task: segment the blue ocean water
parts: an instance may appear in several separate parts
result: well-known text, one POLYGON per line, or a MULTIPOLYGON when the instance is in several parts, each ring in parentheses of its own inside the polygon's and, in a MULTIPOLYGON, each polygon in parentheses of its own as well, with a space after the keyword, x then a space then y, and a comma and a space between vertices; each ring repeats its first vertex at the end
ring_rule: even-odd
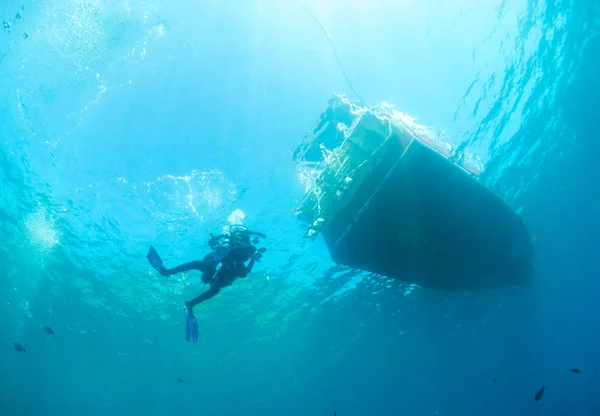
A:
POLYGON ((593 0, 394 1, 246 0, 167 1, 163 0, 3 0, 0 6, 0 240, 0 415, 168 415, 188 413, 207 415, 477 415, 597 415, 600 411, 600 268, 600 169, 597 164, 600 84, 600 3, 593 0), (294 149, 312 128, 334 92, 357 100, 341 72, 336 55, 356 91, 370 106, 384 100, 453 138, 460 154, 474 152, 485 166, 481 180, 522 215, 535 238, 536 268, 534 284, 479 292, 450 293, 425 289, 333 265, 322 239, 304 240, 305 226, 292 215, 304 192, 291 157, 294 149), (267 253, 250 275, 196 308, 201 338, 195 345, 184 340, 183 302, 206 289, 195 272, 163 278, 148 265, 145 254, 152 243, 169 266, 203 257, 208 237, 234 221, 266 233, 267 253), (533 398, 542 385, 547 388, 540 402, 533 398), (28 352, 15 352, 11 343, 21 343, 28 352), (48 336, 41 327, 48 325, 56 334, 48 336))

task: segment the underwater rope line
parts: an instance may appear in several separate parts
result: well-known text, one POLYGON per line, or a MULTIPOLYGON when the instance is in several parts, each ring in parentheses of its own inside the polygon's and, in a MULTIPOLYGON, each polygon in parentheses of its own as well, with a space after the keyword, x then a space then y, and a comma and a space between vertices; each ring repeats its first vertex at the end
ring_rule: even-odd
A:
MULTIPOLYGON (((367 104, 353 86, 344 68, 334 43, 326 30, 314 13, 311 10, 302 0, 296 0, 300 5, 311 17, 325 36, 333 52, 339 68, 348 86, 358 99, 363 106, 367 109, 372 111, 375 110, 367 104)), ((380 190, 400 161, 400 157, 392 166, 382 180, 373 193, 358 211, 355 218, 346 228, 334 243, 332 247, 335 248, 355 224, 357 218, 361 216, 374 197, 380 190)), ((388 125, 389 133, 385 140, 375 149, 369 157, 374 155, 393 134, 391 125, 388 125)), ((315 196, 317 197, 318 211, 322 212, 321 202, 321 198, 315 191, 315 196)), ((364 165, 365 161, 348 173, 351 176, 364 165)), ((344 142, 348 139, 345 137, 344 142)), ((309 225, 309 230, 312 228, 309 225)))
POLYGON ((336 61, 348 86, 351 90, 365 107, 370 108, 354 88, 347 75, 342 64, 336 48, 331 38, 326 30, 315 15, 302 0, 296 0, 301 6, 311 17, 319 27, 324 34, 327 39, 330 46, 335 56, 336 61))

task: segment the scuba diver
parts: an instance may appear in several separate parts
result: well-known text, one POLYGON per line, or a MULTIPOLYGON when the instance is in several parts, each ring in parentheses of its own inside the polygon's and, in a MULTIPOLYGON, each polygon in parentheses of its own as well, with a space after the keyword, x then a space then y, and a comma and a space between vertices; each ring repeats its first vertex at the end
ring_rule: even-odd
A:
POLYGON ((209 289, 190 301, 186 301, 185 309, 186 325, 186 340, 195 343, 198 339, 198 325, 193 312, 194 306, 215 296, 223 288, 232 284, 236 278, 245 278, 251 271, 255 263, 260 260, 266 248, 258 249, 253 245, 259 243, 259 238, 266 238, 265 234, 249 230, 241 225, 230 225, 229 232, 216 236, 212 235, 208 243, 212 251, 206 255, 204 259, 182 264, 170 269, 165 267, 157 251, 151 246, 146 256, 151 266, 157 270, 162 276, 166 276, 192 270, 201 271, 203 283, 211 285, 209 289), (250 259, 249 265, 244 264, 250 259))

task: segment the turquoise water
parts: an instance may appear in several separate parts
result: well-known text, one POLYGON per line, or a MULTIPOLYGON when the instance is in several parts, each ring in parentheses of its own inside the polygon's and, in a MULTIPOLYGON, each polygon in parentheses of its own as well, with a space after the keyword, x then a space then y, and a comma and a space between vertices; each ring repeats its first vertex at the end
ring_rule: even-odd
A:
POLYGON ((599 314, 600 170, 596 166, 600 54, 600 3, 593 1, 347 1, 239 0, 191 2, 92 0, 3 1, 0 7, 0 103, 0 404, 3 415, 172 415, 180 412, 207 415, 444 415, 596 415, 600 410, 599 314), (356 99, 338 64, 336 53, 354 88, 370 106, 384 100, 453 138, 458 154, 475 153, 485 168, 481 179, 523 216, 536 240, 537 259, 536 280, 531 286, 473 293, 435 292, 333 265, 323 242, 303 239, 305 228, 292 214, 303 193, 291 152, 312 128, 334 92, 356 99), (209 233, 238 221, 267 234, 267 253, 250 275, 196 308, 202 338, 195 345, 184 341, 183 302, 206 289, 195 272, 163 278, 149 266, 144 256, 152 243, 169 266, 203 257, 209 233), (543 384, 548 388, 538 403, 533 396, 543 384), (28 350, 24 354, 11 348, 18 341, 28 350), (309 11, 329 34, 335 50, 309 11), (57 334, 46 335, 43 326, 48 324, 57 334))

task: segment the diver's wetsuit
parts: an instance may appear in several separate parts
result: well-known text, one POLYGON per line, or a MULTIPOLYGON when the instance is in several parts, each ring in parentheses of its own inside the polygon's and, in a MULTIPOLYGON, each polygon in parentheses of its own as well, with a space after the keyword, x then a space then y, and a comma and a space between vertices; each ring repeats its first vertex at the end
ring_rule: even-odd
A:
POLYGON ((214 261, 212 252, 206 255, 203 260, 194 261, 177 266, 171 269, 161 268, 160 272, 162 276, 167 276, 178 273, 193 270, 197 270, 202 272, 202 281, 211 286, 208 290, 185 304, 190 308, 218 294, 221 288, 231 285, 236 278, 245 278, 251 271, 256 260, 255 253, 259 253, 253 244, 237 244, 231 247, 227 256, 221 260, 221 268, 217 270, 218 262, 214 261), (250 260, 248 267, 243 263, 250 260))
POLYGON ((202 274, 202 281, 211 286, 208 290, 192 300, 186 303, 186 312, 187 326, 186 339, 191 342, 197 341, 197 324, 192 312, 193 306, 211 298, 217 294, 221 288, 231 285, 237 277, 244 278, 250 273, 256 261, 259 261, 266 248, 257 249, 252 243, 258 242, 258 237, 267 238, 264 233, 249 230, 242 225, 234 224, 229 227, 229 233, 222 234, 216 237, 211 234, 211 238, 208 243, 213 251, 206 255, 203 260, 192 261, 169 269, 165 267, 156 249, 152 245, 146 256, 151 266, 164 276, 168 276, 174 274, 192 270, 199 270, 202 274), (244 264, 250 259, 249 265, 244 264), (251 236, 256 236, 252 241, 251 236))

